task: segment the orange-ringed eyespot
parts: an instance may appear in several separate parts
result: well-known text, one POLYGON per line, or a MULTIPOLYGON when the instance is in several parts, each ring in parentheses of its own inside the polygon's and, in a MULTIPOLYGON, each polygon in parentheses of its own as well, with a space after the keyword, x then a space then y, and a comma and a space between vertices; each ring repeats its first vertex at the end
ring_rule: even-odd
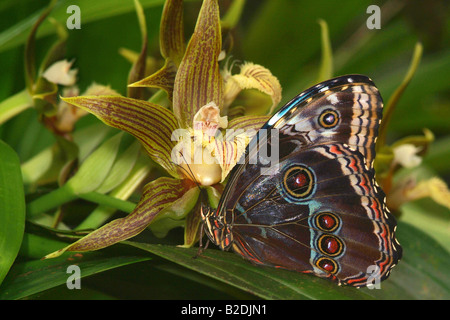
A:
POLYGON ((319 125, 327 129, 333 128, 338 124, 339 120, 339 114, 334 110, 330 109, 326 109, 320 114, 319 119, 319 125))

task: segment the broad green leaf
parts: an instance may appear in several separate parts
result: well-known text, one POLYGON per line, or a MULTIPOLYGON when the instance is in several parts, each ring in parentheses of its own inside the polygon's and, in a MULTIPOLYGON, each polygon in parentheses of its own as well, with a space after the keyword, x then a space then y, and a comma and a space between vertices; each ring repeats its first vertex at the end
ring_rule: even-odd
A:
POLYGON ((402 219, 417 228, 419 228, 429 236, 436 240, 441 245, 450 253, 450 211, 449 209, 434 202, 430 199, 423 199, 423 200, 411 202, 404 204, 401 209, 402 219))
POLYGON ((124 181, 127 177, 133 168, 139 156, 141 146, 139 142, 135 140, 124 152, 118 156, 106 178, 102 183, 95 191, 102 193, 106 193, 110 191, 124 181))
POLYGON ((105 126, 101 123, 95 123, 95 124, 76 130, 73 135, 74 142, 79 146, 79 161, 83 162, 105 139, 109 133, 113 130, 109 127, 105 126))
POLYGON ((83 278, 108 270, 135 263, 149 260, 150 257, 131 255, 109 255, 102 252, 92 252, 87 253, 76 253, 50 260, 34 260, 22 262, 15 264, 0 288, 0 300, 6 300, 21 299, 57 286, 66 284, 68 282, 72 283, 73 279, 68 278, 76 274, 68 267, 73 265, 79 267, 81 279, 80 282, 81 289, 83 289, 83 278))
MULTIPOLYGON (((45 177, 45 182, 52 182, 56 180, 63 166, 77 155, 63 151, 69 151, 69 148, 72 143, 62 141, 60 138, 59 143, 65 143, 65 147, 63 150, 60 144, 56 143, 42 150, 33 157, 22 164, 22 172, 24 183, 29 184, 39 182, 45 177)), ((78 161, 83 162, 88 155, 103 141, 110 128, 101 124, 96 124, 91 126, 80 129, 74 132, 74 147, 78 145, 78 161)))
POLYGON ((86 110, 93 114, 106 124, 130 133, 140 140, 147 152, 154 161, 158 163, 174 177, 178 177, 177 169, 171 160, 171 153, 176 143, 171 140, 172 134, 178 127, 177 122, 172 112, 156 104, 140 100, 115 96, 80 96, 82 97, 66 98, 62 99, 69 103, 86 110))
POLYGON ((84 161, 75 175, 67 182, 67 186, 77 194, 86 193, 95 190, 101 185, 108 175, 113 165, 116 158, 122 136, 122 133, 118 133, 104 143, 96 150, 84 161))
MULTIPOLYGON (((141 186, 153 166, 146 154, 140 154, 134 167, 123 182, 112 190, 109 195, 118 199, 127 200, 139 186, 141 186)), ((103 224, 116 212, 116 208, 104 206, 101 205, 94 210, 89 216, 78 225, 76 229, 82 230, 83 229, 95 229, 99 227, 103 224)))
POLYGON ((17 155, 12 148, 0 140, 0 285, 8 272, 15 259, 21 244, 24 231, 25 215, 25 201, 20 166, 20 161, 17 155))
POLYGON ((308 275, 300 274, 284 270, 277 270, 267 267, 257 267, 233 253, 229 252, 224 252, 213 249, 203 251, 200 256, 194 259, 198 252, 198 248, 184 248, 162 245, 156 245, 136 243, 129 243, 132 245, 152 253, 213 278, 244 290, 264 299, 370 299, 371 297, 365 294, 361 294, 358 290, 351 288, 339 287, 328 281, 308 275))
POLYGON ((199 257, 193 259, 198 250, 194 248, 189 249, 170 246, 146 244, 131 242, 126 243, 157 255, 188 268, 226 283, 265 299, 450 299, 450 280, 447 273, 450 256, 437 242, 419 230, 407 224, 400 222, 397 233, 404 250, 404 255, 398 266, 393 269, 390 278, 380 283, 380 289, 357 289, 347 286, 341 287, 329 281, 310 275, 266 267, 255 266, 235 254, 212 249, 205 250, 199 257))
POLYGON ((450 262, 450 254, 432 238, 416 227, 404 222, 400 221, 398 225, 397 233, 398 239, 403 248, 403 256, 398 265, 394 268, 390 277, 387 281, 381 283, 381 289, 377 290, 362 289, 378 299, 416 299, 420 300, 427 299, 434 299, 446 300, 450 299, 450 278, 448 275, 448 266, 450 262))
POLYGON ((194 32, 189 42, 184 56, 178 69, 174 84, 173 103, 173 107, 174 113, 182 128, 192 127, 194 116, 200 108, 213 101, 218 106, 222 105, 223 95, 223 81, 221 76, 218 62, 218 58, 221 51, 221 33, 218 0, 205 0, 202 5, 194 32))

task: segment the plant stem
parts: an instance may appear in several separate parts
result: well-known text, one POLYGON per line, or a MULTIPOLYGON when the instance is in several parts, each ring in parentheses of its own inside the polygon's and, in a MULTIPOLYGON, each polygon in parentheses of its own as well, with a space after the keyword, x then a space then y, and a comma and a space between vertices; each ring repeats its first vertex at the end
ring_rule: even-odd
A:
POLYGON ((27 218, 33 217, 39 214, 47 211, 68 202, 76 199, 77 195, 73 191, 68 185, 64 185, 64 186, 49 193, 44 195, 41 197, 33 201, 27 205, 27 218))
POLYGON ((32 107, 32 101, 28 91, 25 89, 6 99, 0 103, 0 125, 16 115, 29 108, 32 107))
POLYGON ((102 205, 114 208, 123 211, 127 213, 131 213, 134 209, 136 205, 135 203, 129 201, 123 200, 106 195, 96 192, 90 192, 88 193, 80 194, 79 197, 86 200, 102 205))
POLYGON ((102 205, 126 212, 130 213, 135 209, 136 204, 129 201, 126 201, 96 192, 91 192, 78 195, 74 193, 72 189, 67 185, 66 185, 49 193, 44 195, 28 204, 27 209, 27 214, 28 218, 33 217, 70 201, 80 198, 102 205))

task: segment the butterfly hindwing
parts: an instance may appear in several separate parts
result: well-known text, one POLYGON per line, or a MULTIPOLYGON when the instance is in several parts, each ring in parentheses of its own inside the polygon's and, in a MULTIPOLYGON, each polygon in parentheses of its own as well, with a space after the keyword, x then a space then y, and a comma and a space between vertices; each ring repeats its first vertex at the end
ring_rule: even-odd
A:
POLYGON ((310 273, 342 283, 358 286, 366 285, 368 278, 375 274, 381 280, 387 277, 391 268, 397 263, 401 256, 401 248, 395 238, 396 221, 385 206, 385 195, 377 185, 372 163, 375 156, 375 143, 382 114, 382 101, 377 89, 370 79, 364 76, 352 75, 329 80, 307 90, 292 100, 269 120, 247 148, 245 159, 233 169, 214 217, 224 226, 220 237, 227 239, 226 249, 232 246, 236 252, 254 263, 310 273), (267 146, 266 156, 259 154, 262 144, 267 146), (278 160, 273 163, 273 153, 279 154, 278 160))

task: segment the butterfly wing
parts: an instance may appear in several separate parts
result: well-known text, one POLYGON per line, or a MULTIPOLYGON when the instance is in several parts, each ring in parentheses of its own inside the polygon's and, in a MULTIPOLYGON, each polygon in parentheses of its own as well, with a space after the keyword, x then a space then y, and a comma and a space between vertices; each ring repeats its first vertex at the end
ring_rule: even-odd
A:
POLYGON ((382 112, 382 100, 373 82, 365 76, 352 75, 329 80, 307 90, 295 98, 271 118, 249 145, 244 160, 233 169, 218 208, 217 215, 222 216, 231 236, 233 250, 255 263, 315 274, 343 283, 358 286, 365 285, 370 276, 384 279, 401 257, 401 248, 395 237, 396 220, 388 211, 385 204, 385 195, 375 182, 373 164, 375 153, 374 147, 382 112), (266 152, 261 152, 263 146, 267 148, 266 152), (273 161, 277 153, 278 159, 273 161))

